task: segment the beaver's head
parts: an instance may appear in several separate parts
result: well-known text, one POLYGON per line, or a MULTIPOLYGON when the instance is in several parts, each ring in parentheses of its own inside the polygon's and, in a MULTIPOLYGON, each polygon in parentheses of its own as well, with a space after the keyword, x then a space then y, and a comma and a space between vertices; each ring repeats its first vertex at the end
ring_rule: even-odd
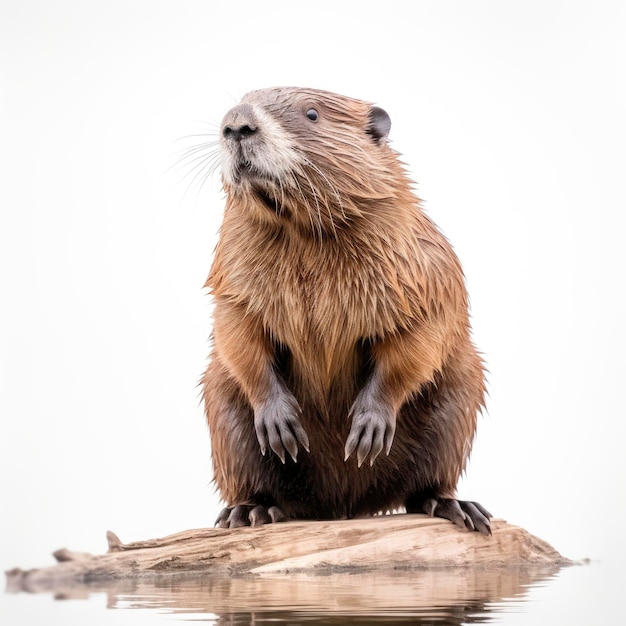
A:
POLYGON ((319 90, 298 88, 271 88, 251 92, 226 114, 220 127, 220 137, 223 184, 228 195, 244 202, 253 214, 265 220, 288 220, 320 234, 332 232, 358 218, 376 211, 376 205, 398 196, 398 179, 404 179, 396 154, 386 143, 391 124, 388 114, 382 109, 362 101, 319 90))

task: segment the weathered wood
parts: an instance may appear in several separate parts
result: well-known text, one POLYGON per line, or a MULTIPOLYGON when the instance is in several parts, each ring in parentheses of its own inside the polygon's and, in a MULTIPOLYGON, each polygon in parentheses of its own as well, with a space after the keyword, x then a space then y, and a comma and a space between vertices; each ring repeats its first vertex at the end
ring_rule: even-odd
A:
POLYGON ((8 586, 14 590, 41 591, 113 579, 149 579, 175 574, 199 574, 220 577, 290 573, 325 574, 339 572, 391 572, 395 570, 441 568, 486 568, 516 566, 558 566, 571 563, 548 544, 520 528, 499 520, 492 520, 493 536, 487 537, 475 532, 462 532, 447 521, 419 515, 394 515, 385 517, 329 522, 289 522, 255 528, 190 530, 159 539, 124 544, 112 533, 107 533, 109 551, 101 556, 62 550, 56 551, 57 565, 28 571, 17 569, 7 572, 8 586))

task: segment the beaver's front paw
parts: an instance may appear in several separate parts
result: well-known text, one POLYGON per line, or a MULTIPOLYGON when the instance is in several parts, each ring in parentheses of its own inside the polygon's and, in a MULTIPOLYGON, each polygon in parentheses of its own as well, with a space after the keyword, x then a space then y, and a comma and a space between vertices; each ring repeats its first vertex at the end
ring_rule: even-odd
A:
POLYGON ((383 402, 376 402, 366 393, 361 392, 357 398, 350 412, 352 423, 351 429, 345 445, 345 461, 349 458, 356 449, 358 466, 360 467, 369 455, 370 467, 383 449, 388 456, 392 446, 396 425, 396 419, 392 408, 383 402))
POLYGON ((289 453, 294 462, 297 461, 298 448, 300 444, 308 453, 309 449, 309 442, 308 437, 299 420, 300 410, 297 400, 286 390, 276 394, 255 411, 254 420, 256 432, 262 454, 265 455, 268 446, 285 464, 285 452, 289 453))

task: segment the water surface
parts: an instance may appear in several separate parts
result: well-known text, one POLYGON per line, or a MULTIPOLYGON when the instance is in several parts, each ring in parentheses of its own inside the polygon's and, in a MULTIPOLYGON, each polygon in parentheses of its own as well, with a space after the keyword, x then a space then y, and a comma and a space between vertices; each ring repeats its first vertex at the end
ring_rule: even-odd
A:
POLYGON ((2 624, 153 624, 198 622, 210 625, 352 624, 426 624, 449 625, 474 624, 572 624, 597 623, 602 614, 619 621, 621 613, 618 595, 601 599, 602 590, 611 588, 602 582, 605 576, 614 583, 615 577, 602 565, 592 564, 562 568, 526 568, 406 571, 381 574, 330 574, 326 576, 290 575, 236 578, 186 577, 170 576, 148 581, 115 581, 63 588, 44 594, 7 593, 2 600, 2 624))

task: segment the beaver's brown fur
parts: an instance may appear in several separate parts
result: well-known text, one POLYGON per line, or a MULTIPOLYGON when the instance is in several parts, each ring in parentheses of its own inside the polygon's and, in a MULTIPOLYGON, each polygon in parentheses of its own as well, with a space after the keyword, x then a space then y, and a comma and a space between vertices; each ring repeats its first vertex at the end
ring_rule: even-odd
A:
POLYGON ((340 518, 403 509, 445 517, 460 525, 490 534, 489 515, 479 504, 455 500, 455 488, 468 458, 485 392, 483 366, 470 338, 467 297, 461 265, 448 242, 422 210, 396 153, 386 143, 391 121, 384 111, 365 102, 313 89, 275 88, 251 92, 223 118, 220 137, 226 206, 217 249, 207 284, 214 297, 213 352, 203 380, 203 395, 212 443, 214 479, 227 506, 217 519, 221 526, 255 525, 287 518, 340 518))

